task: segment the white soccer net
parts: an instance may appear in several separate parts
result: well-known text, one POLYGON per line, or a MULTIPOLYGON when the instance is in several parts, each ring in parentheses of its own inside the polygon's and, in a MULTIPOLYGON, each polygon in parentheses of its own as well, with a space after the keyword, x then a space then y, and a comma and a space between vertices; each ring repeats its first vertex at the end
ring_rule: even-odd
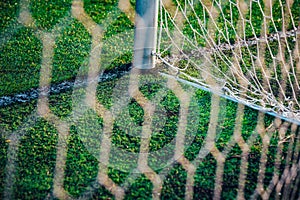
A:
POLYGON ((239 1, 231 0, 227 1, 221 0, 177 0, 171 1, 161 0, 159 44, 158 56, 165 64, 174 69, 175 74, 202 85, 216 92, 224 94, 252 107, 256 107, 260 110, 269 111, 299 122, 300 118, 299 89, 300 73, 299 32, 299 16, 300 4, 299 0, 261 0, 239 1))
MULTIPOLYGON (((159 47, 157 55, 170 70, 165 72, 182 76, 212 90, 217 93, 221 92, 244 103, 237 105, 214 94, 196 96, 204 91, 196 91, 168 76, 165 80, 155 72, 146 75, 137 70, 133 70, 117 82, 113 89, 97 82, 103 71, 102 65, 107 60, 125 52, 127 48, 132 48, 126 42, 133 32, 115 35, 105 41, 102 34, 109 23, 109 18, 100 26, 87 14, 84 0, 73 0, 67 15, 51 31, 38 28, 30 10, 28 0, 20 0, 19 26, 32 29, 41 42, 42 50, 38 101, 31 106, 37 108, 16 128, 9 127, 16 121, 0 121, 4 130, 1 134, 1 153, 3 160, 0 170, 0 199, 148 199, 299 199, 300 171, 300 130, 298 125, 266 115, 262 112, 255 112, 244 105, 256 106, 299 121, 299 77, 300 73, 299 56, 299 0, 292 1, 252 1, 248 2, 218 1, 167 0, 161 1, 159 47), (75 18, 90 35, 91 48, 88 53, 87 66, 82 64, 81 69, 87 80, 83 81, 79 72, 74 85, 84 85, 78 88, 74 87, 71 95, 61 101, 71 101, 70 115, 63 117, 54 111, 49 90, 54 71, 53 63, 57 40, 63 29, 69 26, 75 18), (115 47, 116 40, 125 50, 112 48, 112 54, 105 55, 101 48, 115 47), (144 92, 150 83, 158 90, 152 97, 144 92), (126 170, 119 168, 123 160, 135 165, 126 170), (110 107, 97 97, 103 93, 105 99, 113 100, 110 107), (135 122, 130 118, 132 113, 144 119, 143 123, 135 122), (133 103, 139 104, 140 110, 128 111, 133 103), (40 152, 37 156, 30 156, 33 151, 40 152), (137 140, 141 141, 132 145, 130 139, 137 140), (115 138, 121 138, 122 147, 115 138), (122 135, 123 128, 129 131, 122 135), (161 156, 166 146, 165 156, 161 156), (120 128, 121 121, 126 123, 120 128)), ((133 20, 133 8, 128 0, 115 0, 131 20, 133 20)), ((1 115, 19 119, 20 113, 8 107, 1 115)))

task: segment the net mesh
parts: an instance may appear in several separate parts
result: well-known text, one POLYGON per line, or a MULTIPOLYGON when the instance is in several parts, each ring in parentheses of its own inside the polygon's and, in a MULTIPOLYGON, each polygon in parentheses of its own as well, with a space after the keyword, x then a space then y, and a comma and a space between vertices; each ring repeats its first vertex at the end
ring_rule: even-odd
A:
POLYGON ((283 1, 279 0, 269 1, 196 1, 188 0, 178 1, 161 1, 160 24, 160 35, 158 56, 164 63, 172 67, 177 75, 193 81, 206 87, 229 96, 248 105, 258 106, 262 110, 274 112, 282 116, 295 119, 299 122, 299 26, 299 1, 283 1))
MULTIPOLYGON (((99 62, 101 54, 102 29, 85 11, 83 1, 74 0, 69 15, 51 31, 38 30, 29 8, 28 0, 21 0, 19 17, 20 25, 34 29, 43 46, 37 108, 17 130, 2 135, 7 142, 6 163, 3 173, 3 199, 26 198, 26 193, 15 197, 18 191, 16 177, 28 172, 19 168, 20 153, 26 133, 42 119, 56 129, 57 137, 54 167, 51 188, 43 198, 76 199, 104 199, 104 193, 96 193, 97 189, 103 186, 114 199, 129 198, 130 188, 138 177, 142 175, 151 182, 152 186, 149 198, 158 199, 215 199, 228 198, 227 194, 235 196, 239 199, 251 198, 256 199, 294 199, 299 198, 300 163, 299 156, 300 141, 298 125, 283 121, 278 118, 271 118, 259 111, 252 118, 255 125, 254 130, 248 130, 249 125, 243 120, 253 113, 243 104, 238 104, 232 113, 225 117, 223 111, 227 108, 219 95, 212 94, 204 110, 210 109, 209 116, 201 116, 199 128, 205 134, 197 137, 189 147, 185 146, 188 107, 192 99, 181 84, 171 77, 167 77, 167 88, 174 93, 180 105, 179 124, 175 136, 174 148, 172 154, 176 163, 159 170, 152 169, 147 154, 150 150, 151 123, 154 114, 153 105, 136 83, 145 76, 137 70, 130 71, 128 81, 128 95, 136 101, 144 111, 143 115, 142 134, 137 166, 121 185, 109 172, 108 166, 113 142, 111 138, 113 132, 114 110, 108 110, 96 97, 97 80, 102 71, 99 62), (84 89, 76 92, 73 101, 74 105, 82 97, 76 110, 81 113, 83 104, 95 113, 94 120, 98 117, 103 118, 103 137, 100 144, 100 157, 93 182, 77 196, 72 195, 66 188, 68 163, 66 158, 75 150, 70 146, 71 138, 72 120, 79 120, 72 116, 63 119, 51 110, 49 100, 49 90, 51 82, 55 42, 61 30, 71 18, 77 19, 91 35, 92 49, 89 53, 87 83, 84 89), (194 148, 201 147, 191 155, 188 148, 194 148), (231 129, 227 123, 227 119, 232 121, 231 129), (233 167, 237 171, 229 171, 233 167), (178 192, 183 190, 183 195, 178 192), (201 143, 200 137, 204 138, 201 143)), ((299 72, 299 56, 296 24, 297 19, 292 17, 288 27, 280 26, 280 21, 285 21, 287 16, 280 18, 287 8, 291 16, 298 4, 290 1, 285 6, 279 1, 279 7, 282 12, 277 18, 270 15, 273 6, 268 2, 251 1, 248 6, 241 2, 237 4, 231 1, 227 3, 225 9, 221 9, 221 2, 209 2, 183 1, 174 3, 166 1, 161 3, 162 27, 159 56, 171 69, 175 69, 188 78, 215 90, 225 89, 228 94, 248 103, 254 103, 280 113, 278 106, 294 117, 299 106, 297 99, 299 72), (233 14, 243 16, 253 15, 248 7, 259 6, 264 23, 261 29, 245 23, 257 23, 257 21, 233 18, 233 14), (282 32, 267 33, 271 21, 276 31, 277 26, 282 27, 282 32), (271 89, 272 84, 279 84, 278 98, 271 89), (266 66, 266 52, 271 53, 271 66, 266 66), (218 25, 218 19, 223 19, 226 25, 218 25), (281 78, 269 83, 272 79, 280 74, 281 78), (249 36, 243 30, 250 27, 249 36), (273 54, 273 44, 279 52, 273 54), (195 9, 200 10, 201 15, 195 14, 195 9), (191 36, 184 36, 187 31, 191 36), (262 75, 257 78, 259 70, 262 75), (193 20, 196 26, 191 26, 193 20), (279 70, 272 69, 273 65, 279 70)), ((120 0, 119 6, 132 20, 132 7, 128 1, 120 0)), ((44 128, 41 133, 48 132, 44 128)), ((29 181, 32 185, 36 180, 29 181)))

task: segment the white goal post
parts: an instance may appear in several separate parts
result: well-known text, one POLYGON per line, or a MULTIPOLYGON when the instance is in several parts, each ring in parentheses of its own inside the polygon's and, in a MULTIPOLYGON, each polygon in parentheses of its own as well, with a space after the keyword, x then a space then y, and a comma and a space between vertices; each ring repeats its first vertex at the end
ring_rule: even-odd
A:
POLYGON ((150 69, 155 67, 155 54, 156 49, 157 39, 158 10, 159 0, 136 0, 136 11, 135 26, 134 59, 133 64, 135 68, 144 69, 150 69))
POLYGON ((261 111, 267 112, 271 114, 294 123, 300 124, 300 69, 299 31, 300 22, 298 14, 300 8, 298 0, 262 0, 256 1, 232 0, 228 1, 220 0, 151 0, 147 1, 136 0, 136 22, 134 56, 134 67, 141 69, 152 69, 155 65, 154 54, 157 58, 156 66, 161 63, 169 69, 164 72, 195 83, 213 92, 227 97, 261 111))

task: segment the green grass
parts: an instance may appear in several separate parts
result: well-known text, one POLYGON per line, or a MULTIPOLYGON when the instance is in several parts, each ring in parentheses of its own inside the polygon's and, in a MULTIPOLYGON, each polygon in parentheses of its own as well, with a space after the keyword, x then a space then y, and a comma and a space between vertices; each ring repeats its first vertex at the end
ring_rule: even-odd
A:
POLYGON ((9 27, 10 23, 13 23, 14 20, 16 20, 18 11, 19 11, 19 1, 17 0, 5 0, 0 2, 0 33, 5 30, 5 29, 9 27))
MULTIPOLYGON (((17 200, 23 195, 29 198, 41 199, 48 195, 53 185, 54 167, 56 155, 57 130, 51 125, 40 118, 33 126, 29 128, 21 139, 18 154, 18 172, 16 178, 15 193, 17 200)), ((95 127, 94 123, 102 124, 102 118, 95 118, 95 113, 89 111, 82 117, 84 124, 76 122, 73 124, 70 113, 72 108, 71 93, 67 91, 58 95, 50 95, 51 110, 61 118, 71 122, 70 135, 68 142, 68 150, 64 186, 67 192, 76 197, 80 196, 88 189, 93 190, 92 194, 96 200, 96 194, 104 198, 111 198, 111 194, 101 186, 93 186, 98 171, 98 162, 94 154, 87 149, 85 145, 87 141, 82 136, 81 129, 85 131, 98 131, 90 128, 95 127)), ((200 116, 198 123, 190 122, 198 132, 188 132, 188 135, 195 134, 191 145, 186 146, 185 155, 190 161, 194 160, 207 136, 207 132, 210 108, 210 94, 197 89, 194 97, 200 116)), ((167 112, 168 118, 164 128, 156 133, 151 140, 151 152, 158 150, 170 142, 170 139, 174 138, 177 129, 176 122, 171 122, 178 117, 178 98, 172 93, 167 93, 166 98, 159 103, 167 112)), ((214 187, 214 176, 216 168, 216 161, 210 153, 199 164, 195 177, 195 200, 201 197, 211 200, 214 187)), ((230 199, 236 196, 238 184, 238 176, 240 168, 241 152, 240 148, 236 144, 230 151, 225 162, 222 198, 230 199)), ((170 168, 163 185, 162 194, 162 199, 182 199, 184 195, 186 173, 182 166, 177 164, 170 168)), ((35 102, 25 104, 14 105, 0 109, 2 129, 8 131, 12 129, 16 130, 33 110, 35 102)), ((221 119, 218 126, 220 136, 216 143, 219 150, 225 149, 229 138, 233 135, 234 117, 236 112, 237 104, 222 99, 223 110, 220 114, 221 119)), ((251 147, 247 179, 246 196, 252 194, 257 181, 258 165, 262 148, 262 143, 260 137, 255 141, 251 147)), ((126 199, 148 199, 153 184, 145 176, 140 176, 132 182, 126 194, 126 199)), ((138 152, 139 144, 133 141, 139 141, 138 131, 135 135, 124 134, 119 131, 116 123, 112 140, 113 144, 129 151, 138 152)), ((114 103, 111 94, 116 82, 115 80, 99 84, 97 95, 98 101, 103 104, 109 109, 114 103)), ((274 170, 274 158, 278 142, 278 133, 274 133, 271 141, 268 156, 265 184, 267 187, 274 170)), ((246 114, 243 120, 242 136, 246 139, 253 135, 257 113, 246 107, 246 114)), ((125 127, 130 122, 134 126, 141 124, 142 109, 132 100, 127 107, 132 118, 131 122, 124 120, 118 120, 119 126, 125 127)), ((122 184, 129 178, 129 174, 110 167, 108 175, 116 184, 122 184)), ((2 136, 1 141, 1 160, 6 161, 7 142, 2 136)), ((1 174, 0 181, 3 184, 5 162, 1 162, 0 169, 1 174)), ((150 98, 152 94, 151 86, 143 89, 143 93, 150 98)), ((153 89, 154 93, 162 88, 154 84, 153 89)), ((283 152, 288 152, 286 146, 283 152)), ((268 120, 273 119, 267 116, 268 120)))
MULTIPOLYGON (((39 33, 32 29, 26 28, 21 28, 14 33, 13 25, 9 26, 11 21, 18 16, 18 2, 12 1, 0 3, 1 7, 0 16, 1 16, 0 27, 0 33, 6 29, 13 35, 10 39, 0 46, 0 96, 14 94, 38 87, 40 75, 39 73, 42 59, 42 42, 37 38, 39 33)), ((95 22, 99 23, 101 27, 105 28, 103 52, 102 64, 102 69, 111 69, 118 66, 130 63, 132 59, 132 53, 131 48, 133 44, 133 25, 127 17, 118 9, 116 0, 112 1, 85 1, 85 10, 95 22), (105 21, 108 17, 111 18, 110 22, 105 21), (124 42, 120 43, 120 37, 124 42)), ((76 19, 72 19, 72 21, 67 23, 60 33, 60 35, 56 38, 53 61, 53 66, 52 83, 58 83, 67 80, 73 79, 78 75, 78 71, 81 66, 87 66, 90 50, 91 52, 91 37, 85 28, 76 19)), ((38 28, 44 31, 51 32, 56 24, 62 21, 63 18, 67 16, 71 6, 71 1, 63 0, 65 1, 32 1, 30 5, 30 10, 38 28)))
POLYGON ((37 39, 32 30, 27 28, 21 28, 14 35, 5 45, 0 47, 0 71, 1 75, 0 80, 0 96, 6 95, 28 90, 33 87, 38 85, 39 81, 40 61, 41 63, 42 46, 41 42, 37 39), (32 77, 29 80, 28 77, 32 77))
POLYGON ((185 185, 183 184, 186 180, 187 174, 186 172, 181 165, 177 164, 175 164, 166 177, 163 184, 162 193, 161 199, 184 199, 184 197, 185 185))
POLYGON ((67 80, 74 77, 78 74, 78 71, 81 66, 86 66, 91 46, 91 37, 87 31, 82 24, 78 21, 74 19, 70 25, 64 29, 61 35, 57 38, 56 43, 56 47, 54 52, 53 65, 52 83, 62 82, 63 80, 67 80))
POLYGON ((58 0, 44 1, 39 0, 35 1, 31 1, 30 4, 30 10, 32 14, 32 16, 36 21, 37 26, 41 29, 49 30, 53 28, 59 21, 61 18, 65 17, 68 11, 70 10, 71 6, 71 0, 58 0))
MULTIPOLYGON (((95 179, 97 174, 98 164, 97 159, 88 152, 83 143, 80 139, 77 133, 76 127, 72 126, 71 128, 70 137, 68 143, 68 153, 66 166, 66 176, 64 182, 64 186, 69 193, 74 196, 78 196, 87 189, 86 187, 90 186, 95 179)), ((105 193, 105 189, 101 192, 105 193)))
POLYGON ((135 180, 134 181, 129 188, 124 199, 128 200, 135 199, 153 199, 151 198, 152 194, 152 189, 153 187, 151 182, 144 176, 146 175, 141 175, 140 177, 135 180))
POLYGON ((195 192, 194 199, 211 199, 213 198, 214 190, 214 182, 215 182, 214 178, 217 165, 216 161, 210 153, 202 160, 202 161, 199 165, 196 172, 195 181, 195 192))
POLYGON ((17 170, 15 182, 14 193, 16 199, 20 199, 25 197, 29 199, 41 199, 45 197, 50 191, 52 187, 53 183, 53 173, 55 165, 56 154, 57 132, 55 128, 45 121, 41 119, 37 121, 35 125, 31 127, 21 139, 18 153, 17 170), (37 193, 33 191, 40 191, 37 193))
POLYGON ((228 43, 232 44, 235 42, 237 33, 236 34, 236 29, 237 21, 239 18, 239 14, 238 10, 236 6, 232 6, 233 3, 237 3, 236 2, 235 0, 234 1, 230 1, 224 5, 222 5, 222 13, 220 10, 220 13, 218 21, 218 26, 219 30, 217 31, 216 38, 217 43, 219 39, 220 43, 228 43))
MULTIPOLYGON (((51 94, 49 98, 49 106, 52 113, 71 124, 70 129, 70 135, 67 141, 68 148, 65 173, 63 184, 66 191, 75 197, 80 197, 85 191, 90 191, 89 199, 114 199, 113 195, 101 185, 95 184, 98 168, 98 161, 95 155, 100 150, 96 147, 94 152, 87 148, 86 143, 97 145, 102 134, 94 134, 103 127, 103 119, 90 109, 85 112, 81 118, 74 120, 72 113, 76 102, 73 98, 73 91, 66 91, 59 94, 51 94)), ((13 191, 16 199, 43 199, 52 192, 58 133, 56 127, 43 119, 39 118, 34 124, 26 129, 20 141, 17 159, 17 171, 13 191)), ((42 44, 34 30, 24 27, 15 32, 6 43, 0 47, 0 96, 14 94, 34 87, 38 87, 42 54, 42 44)), ((84 9, 94 21, 105 26, 104 44, 102 62, 106 69, 112 70, 132 61, 132 43, 133 25, 125 15, 117 9, 117 0, 85 0, 84 9), (107 17, 112 17, 111 24, 105 24, 107 17), (118 40, 123 37, 123 41, 118 40)), ((74 80, 79 73, 86 72, 91 44, 91 37, 81 23, 74 19, 68 25, 62 29, 61 33, 56 39, 53 62, 52 84, 61 82, 65 80, 74 80)), ((241 148, 236 145, 228 149, 228 143, 233 135, 237 104, 228 100, 222 99, 220 104, 221 110, 217 127, 216 147, 221 151, 228 150, 224 169, 222 199, 233 199, 237 196, 238 183, 241 161, 241 148)), ((195 160, 199 152, 205 143, 209 126, 211 103, 211 93, 195 89, 192 104, 188 110, 192 113, 188 116, 187 137, 193 139, 184 147, 184 156, 191 162, 195 160)), ((176 136, 178 127, 180 104, 179 100, 171 90, 167 90, 165 95, 158 104, 159 110, 164 110, 167 118, 162 127, 155 127, 150 140, 150 151, 149 164, 158 173, 163 170, 158 167, 164 167, 167 161, 157 164, 158 155, 154 154, 171 142, 176 136)), ((144 112, 140 105, 131 98, 126 107, 129 112, 121 112, 113 126, 112 144, 130 152, 138 153, 141 139, 140 135, 144 112)), ((28 103, 12 105, 0 108, 0 128, 3 132, 0 139, 0 199, 4 192, 5 167, 7 163, 7 154, 9 143, 7 135, 19 129, 25 123, 28 116, 35 112, 37 100, 28 103)), ((254 142, 250 146, 249 165, 247 171, 245 193, 246 199, 250 198, 256 187, 260 159, 263 146, 262 139, 255 133, 255 127, 257 122, 258 112, 246 107, 244 117, 242 121, 242 138, 247 141, 255 136, 254 142)), ((32 1, 30 9, 38 27, 43 30, 50 31, 66 16, 72 1, 59 1, 32 1)), ((195 174, 194 199, 212 199, 213 195, 217 162, 210 152, 200 160, 195 174)), ((121 185, 130 179, 130 184, 126 193, 125 199, 149 199, 153 185, 145 175, 140 175, 133 179, 130 174, 109 166, 108 175, 116 184, 121 185)), ((184 199, 185 184, 187 177, 187 173, 180 164, 174 162, 174 166, 168 166, 161 194, 161 199, 184 199)), ((0 33, 10 27, 10 23, 17 19, 19 5, 19 1, 5 1, 0 3, 0 33)), ((118 79, 99 83, 97 90, 97 100, 107 109, 111 109, 118 99, 113 97, 113 91, 116 86, 118 79)), ((266 177, 263 182, 266 188, 274 172, 274 161, 279 139, 279 133, 275 132, 270 136, 271 140, 267 155, 266 177)), ((254 30, 250 29, 249 22, 246 26, 246 37, 251 38, 254 34, 259 35, 262 21, 262 15, 255 1, 251 20, 254 30)), ((151 101, 163 87, 159 84, 153 84, 140 87, 140 91, 151 101)), ((217 25, 223 32, 226 26, 230 28, 228 38, 221 38, 221 42, 227 39, 232 43, 235 39, 235 34, 229 23, 220 18, 217 25)), ((184 32, 200 45, 204 46, 204 39, 198 36, 192 36, 192 30, 185 24, 184 32)), ((256 54, 256 49, 250 49, 243 52, 245 64, 243 70, 252 66, 248 53, 256 54)), ((136 166, 137 160, 129 160, 134 163, 128 166, 128 159, 120 157, 110 159, 124 164, 124 170, 136 166)), ((280 16, 278 0, 273 7, 276 11, 274 18, 276 28, 280 29, 280 16)), ((295 22, 299 22, 299 2, 295 0, 292 9, 295 22)), ((229 67, 219 58, 214 59, 225 73, 229 67)), ((230 2, 222 9, 228 21, 230 19, 230 2)), ((200 19, 204 19, 204 13, 201 4, 196 9, 200 19)), ((287 156, 288 150, 288 143, 283 143, 283 157, 287 156)), ((161 112, 156 112, 154 118, 158 124, 161 120, 161 112)), ((266 115, 265 120, 266 127, 270 124, 274 118, 266 115)), ((189 19, 197 28, 197 19, 193 14, 189 19)), ((170 156, 174 150, 174 146, 170 146, 172 152, 164 152, 166 157, 170 156)), ((271 55, 266 54, 266 63, 272 62, 271 55)), ((279 174, 287 163, 282 159, 279 174)), ((275 43, 270 43, 275 54, 277 50, 275 43)), ((196 75, 197 71, 193 69, 187 73, 196 75)), ((237 11, 233 10, 233 14, 237 17, 237 11)), ((251 18, 249 12, 246 17, 251 18)), ((190 88, 182 85, 186 89, 190 88)))

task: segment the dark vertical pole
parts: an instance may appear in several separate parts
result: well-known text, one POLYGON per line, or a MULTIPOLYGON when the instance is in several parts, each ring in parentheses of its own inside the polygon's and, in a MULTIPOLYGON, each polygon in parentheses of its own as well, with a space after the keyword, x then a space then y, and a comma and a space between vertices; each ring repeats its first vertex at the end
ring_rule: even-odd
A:
POLYGON ((159 0, 136 0, 136 8, 135 29, 134 56, 133 67, 141 69, 150 69, 155 67, 155 56, 154 54, 156 50, 157 36, 158 11, 159 0))

